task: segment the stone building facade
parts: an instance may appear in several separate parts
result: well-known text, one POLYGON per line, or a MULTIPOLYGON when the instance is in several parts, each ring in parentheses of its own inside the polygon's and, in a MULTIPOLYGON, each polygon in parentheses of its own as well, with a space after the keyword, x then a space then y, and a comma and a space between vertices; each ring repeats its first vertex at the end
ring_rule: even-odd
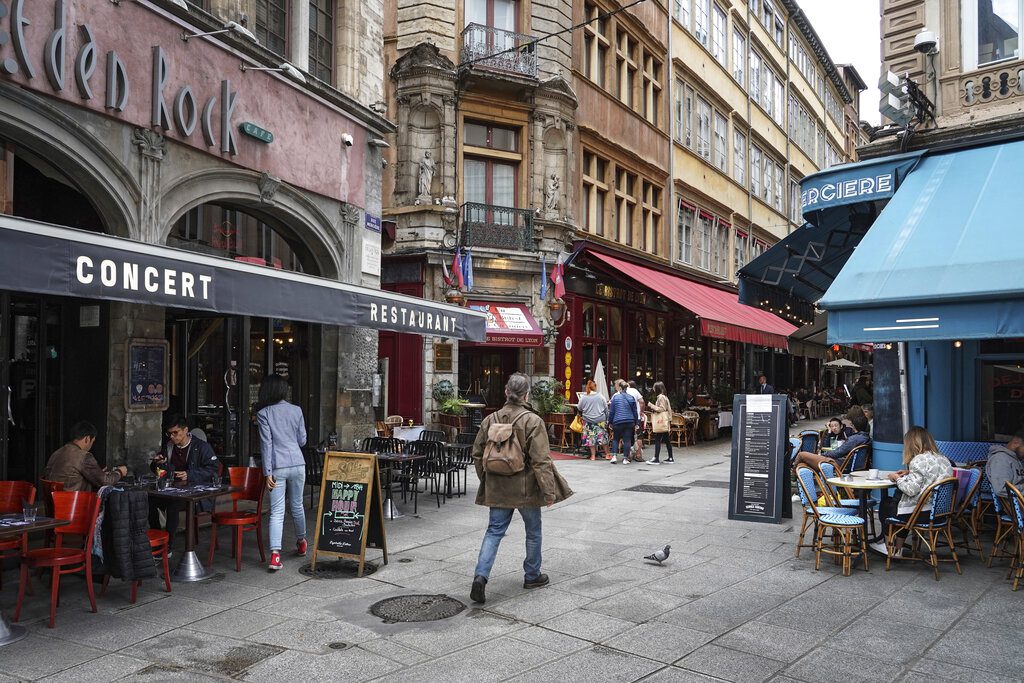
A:
POLYGON ((124 262, 125 281, 113 285, 121 267, 115 257, 81 257, 61 293, 5 280, 0 295, 4 384, 16 387, 0 435, 0 478, 36 480, 48 454, 60 445, 72 423, 85 418, 100 427, 96 455, 103 461, 143 468, 163 440, 162 422, 171 411, 184 413, 228 464, 244 463, 259 450, 251 424, 252 408, 263 376, 272 372, 289 378, 293 400, 304 408, 312 444, 337 431, 343 444, 373 432, 377 332, 360 326, 337 326, 300 312, 301 302, 274 301, 289 277, 313 287, 378 287, 380 234, 365 227, 380 225, 383 137, 395 129, 381 114, 383 94, 382 4, 373 0, 357 2, 214 0, 188 5, 161 0, 116 3, 54 0, 24 5, 2 19, 5 34, 19 38, 3 47, 0 87, 0 207, 5 252, 24 246, 26 221, 44 222, 35 232, 74 247, 168 264, 165 271, 147 265, 140 286, 138 264, 124 262), (239 276, 265 281, 264 308, 242 312, 220 286, 239 276), (194 275, 183 280, 189 261, 203 264, 215 302, 197 303, 194 275), (166 371, 159 380, 127 382, 147 366, 135 354, 148 348, 166 371), (154 279, 162 272, 167 278, 162 290, 154 279))
POLYGON ((491 404, 499 400, 504 375, 518 370, 540 377, 551 374, 548 297, 541 296, 543 262, 549 271, 571 243, 576 227, 577 97, 571 84, 571 39, 568 35, 534 45, 531 38, 570 27, 572 4, 564 0, 545 0, 529 3, 468 0, 444 7, 405 0, 389 0, 385 7, 385 52, 388 115, 396 121, 385 176, 385 250, 381 287, 437 300, 448 298, 490 310, 496 325, 491 332, 514 330, 522 335, 491 334, 483 345, 457 344, 442 338, 381 333, 381 353, 389 378, 387 411, 420 422, 440 408, 430 396, 434 384, 444 379, 491 404), (473 282, 460 288, 446 284, 457 252, 472 259, 473 282))

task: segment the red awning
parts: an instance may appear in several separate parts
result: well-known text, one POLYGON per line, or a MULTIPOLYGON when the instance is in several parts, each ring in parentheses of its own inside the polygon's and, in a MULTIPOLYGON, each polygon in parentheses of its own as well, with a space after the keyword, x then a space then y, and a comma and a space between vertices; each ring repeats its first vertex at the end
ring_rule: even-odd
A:
MULTIPOLYGON (((518 303, 469 301, 468 307, 486 314, 486 340, 478 345, 518 347, 538 347, 543 345, 543 332, 526 305, 518 303)), ((463 346, 473 344, 462 342, 463 346)))
POLYGON ((701 332, 704 336, 784 349, 788 349, 788 336, 798 328, 770 313, 739 303, 737 294, 622 260, 596 252, 589 253, 618 272, 633 278, 636 282, 669 299, 698 316, 701 322, 701 332))

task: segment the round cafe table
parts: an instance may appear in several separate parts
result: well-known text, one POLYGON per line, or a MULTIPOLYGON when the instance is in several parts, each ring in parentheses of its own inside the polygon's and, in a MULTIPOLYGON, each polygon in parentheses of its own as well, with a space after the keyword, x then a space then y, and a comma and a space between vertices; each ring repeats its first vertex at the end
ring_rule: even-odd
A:
MULTIPOLYGON (((57 519, 38 516, 34 522, 24 522, 21 515, 5 515, 0 517, 0 539, 15 538, 24 534, 50 530, 69 524, 69 520, 57 519)), ((0 647, 20 641, 28 635, 28 630, 24 626, 10 623, 5 615, 0 612, 0 647)))
POLYGON ((864 530, 864 538, 870 543, 877 542, 883 538, 881 519, 879 521, 879 534, 875 537, 868 537, 868 520, 867 499, 870 492, 877 490, 881 492, 882 501, 888 498, 888 489, 895 487, 895 483, 888 480, 888 475, 894 471, 878 470, 878 479, 868 479, 868 470, 861 470, 850 473, 850 478, 846 479, 841 476, 826 479, 827 483, 838 488, 852 489, 856 491, 859 501, 859 513, 863 520, 864 530))

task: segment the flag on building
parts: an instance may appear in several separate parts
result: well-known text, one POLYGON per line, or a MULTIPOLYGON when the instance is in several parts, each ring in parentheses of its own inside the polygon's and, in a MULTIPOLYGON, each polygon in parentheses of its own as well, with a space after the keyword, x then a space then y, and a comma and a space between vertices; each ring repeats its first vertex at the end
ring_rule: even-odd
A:
POLYGON ((461 255, 461 248, 457 248, 453 259, 452 270, 453 285, 461 290, 464 286, 464 279, 461 255))
POLYGON ((546 265, 546 254, 542 252, 542 262, 541 285, 540 297, 541 301, 546 301, 548 289, 548 281, 546 265))
POLYGON ((562 254, 560 254, 557 262, 553 266, 551 276, 551 280, 554 286, 553 294, 556 299, 563 298, 565 293, 564 278, 564 258, 562 254))
POLYGON ((463 283, 464 281, 466 291, 472 291, 474 279, 473 278, 473 271, 472 254, 471 249, 467 249, 462 261, 463 273, 463 283))

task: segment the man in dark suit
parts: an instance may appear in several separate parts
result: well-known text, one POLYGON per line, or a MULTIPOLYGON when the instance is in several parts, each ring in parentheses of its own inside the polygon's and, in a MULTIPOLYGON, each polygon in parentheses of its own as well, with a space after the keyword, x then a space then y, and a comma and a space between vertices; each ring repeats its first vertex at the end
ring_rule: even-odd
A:
POLYGON ((774 394, 775 390, 773 386, 767 383, 767 377, 762 373, 759 377, 759 385, 757 388, 756 393, 761 394, 774 394))

